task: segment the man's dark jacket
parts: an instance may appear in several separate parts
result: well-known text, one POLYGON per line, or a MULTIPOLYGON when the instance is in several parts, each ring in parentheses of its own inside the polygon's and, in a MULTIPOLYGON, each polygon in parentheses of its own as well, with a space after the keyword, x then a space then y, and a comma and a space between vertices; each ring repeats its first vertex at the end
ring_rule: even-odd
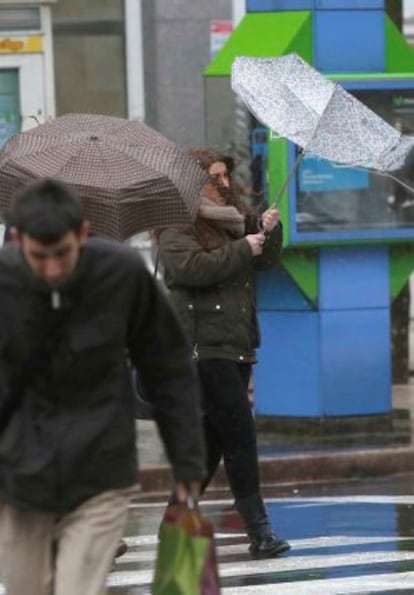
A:
POLYGON ((95 238, 87 242, 73 277, 59 292, 61 307, 53 311, 50 289, 41 281, 34 278, 19 249, 7 244, 0 252, 0 498, 16 506, 50 512, 65 513, 89 498, 103 491, 131 486, 137 479, 133 401, 127 363, 128 356, 139 371, 154 400, 155 415, 177 481, 199 481, 204 475, 204 449, 198 385, 188 343, 166 299, 156 285, 136 250, 95 238))

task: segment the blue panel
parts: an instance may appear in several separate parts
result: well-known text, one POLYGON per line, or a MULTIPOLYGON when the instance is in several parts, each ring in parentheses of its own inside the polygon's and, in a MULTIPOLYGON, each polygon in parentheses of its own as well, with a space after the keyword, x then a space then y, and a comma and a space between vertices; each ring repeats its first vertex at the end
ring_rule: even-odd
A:
POLYGON ((375 10, 384 9, 385 0, 247 0, 246 7, 247 12, 276 11, 309 10, 315 9, 318 10, 375 10))
POLYGON ((321 338, 321 384, 324 414, 328 416, 380 414, 391 413, 390 317, 389 309, 379 309, 321 312, 320 334, 321 338))
POLYGON ((307 299, 283 268, 280 268, 270 271, 257 274, 257 301, 259 310, 312 310, 312 305, 307 299))
POLYGON ((298 173, 299 188, 301 192, 336 192, 336 191, 357 189, 357 190, 369 188, 369 174, 367 170, 344 167, 337 167, 330 161, 317 157, 306 155, 302 158, 299 166, 298 173))
POLYGON ((276 11, 308 10, 312 9, 314 5, 314 0, 247 0, 247 4, 246 6, 247 12, 276 11))
POLYGON ((351 10, 355 9, 360 10, 365 9, 369 10, 378 9, 383 9, 385 5, 385 0, 315 0, 316 9, 338 9, 351 10))
POLYGON ((329 72, 383 72, 385 68, 385 12, 378 10, 367 11, 362 10, 357 12, 351 10, 331 11, 318 10, 314 14, 314 45, 315 67, 319 70, 329 72))
POLYGON ((328 310, 358 308, 389 308, 389 254, 386 246, 372 246, 374 247, 322 248, 319 255, 319 306, 321 310, 328 310))
MULTIPOLYGON (((332 502, 309 500, 302 494, 296 503, 280 501, 271 501, 266 504, 272 526, 277 528, 278 535, 288 535, 290 540, 315 538, 319 539, 321 535, 349 534, 350 530, 345 528, 352 527, 352 536, 383 535, 399 535, 399 506, 393 503, 383 503, 379 501, 369 504, 365 502, 333 500, 332 502), (357 524, 356 519, 363 519, 362 523, 357 524)), ((331 545, 321 550, 333 559, 338 555, 357 556, 361 550, 361 546, 356 539, 355 543, 331 545)), ((372 546, 372 551, 378 551, 383 547, 388 551, 395 548, 391 539, 390 543, 376 546, 372 546)), ((331 577, 338 574, 333 570, 323 575, 331 577)), ((324 588, 318 592, 323 595, 324 588)), ((272 592, 277 594, 279 590, 277 589, 272 592)), ((320 553, 314 550, 315 554, 320 553)), ((315 548, 319 547, 315 543, 315 548)))
POLYGON ((254 369, 255 403, 257 413, 263 415, 317 417, 322 414, 322 398, 319 383, 319 346, 318 313, 314 312, 283 312, 264 312, 259 315, 262 338, 262 346, 259 352, 259 363, 254 369))

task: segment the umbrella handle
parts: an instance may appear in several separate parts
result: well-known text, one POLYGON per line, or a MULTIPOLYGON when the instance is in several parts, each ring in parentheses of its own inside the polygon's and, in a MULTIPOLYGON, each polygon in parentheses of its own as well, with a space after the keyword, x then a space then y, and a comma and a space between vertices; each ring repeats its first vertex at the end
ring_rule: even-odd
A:
POLYGON ((301 148, 296 159, 294 164, 289 173, 283 184, 277 193, 275 198, 274 205, 277 207, 282 196, 289 184, 293 176, 296 172, 305 153, 305 150, 301 148))

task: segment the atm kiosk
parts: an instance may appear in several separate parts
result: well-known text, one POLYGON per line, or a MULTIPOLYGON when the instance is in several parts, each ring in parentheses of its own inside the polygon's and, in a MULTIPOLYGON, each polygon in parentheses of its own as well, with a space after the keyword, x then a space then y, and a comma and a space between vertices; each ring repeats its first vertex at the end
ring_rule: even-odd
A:
MULTIPOLYGON (((413 262, 411 245, 414 238, 414 159, 410 155, 405 167, 389 176, 365 169, 344 167, 305 153, 281 201, 286 246, 283 269, 259 275, 258 294, 263 342, 255 379, 257 413, 262 415, 318 418, 325 417, 383 415, 391 413, 391 341, 390 302, 405 281, 413 262), (398 269, 402 259, 404 272, 398 269)), ((404 127, 406 133, 414 132, 414 77, 407 75, 349 74, 335 79, 346 89, 391 124, 404 127)), ((269 136, 269 163, 279 163, 279 171, 271 174, 270 196, 274 196, 283 179, 295 164, 299 150, 294 144, 269 136)))
MULTIPOLYGON (((279 206, 284 227, 284 251, 282 265, 278 270, 261 273, 258 280, 258 301, 262 343, 254 376, 256 413, 258 417, 281 419, 283 424, 303 418, 310 421, 364 417, 390 417, 392 411, 391 342, 390 305, 406 282, 414 266, 414 217, 413 196, 391 178, 365 170, 342 168, 307 154, 282 195, 279 206)), ((283 139, 277 139, 268 131, 267 152, 252 132, 258 125, 246 111, 232 91, 229 79, 233 61, 238 56, 276 57, 295 52, 325 75, 337 80, 349 91, 395 126, 402 126, 407 134, 414 133, 414 52, 386 13, 384 0, 246 0, 246 13, 225 45, 205 69, 206 143, 244 155, 256 156, 258 162, 267 164, 267 177, 263 185, 270 204, 282 187, 297 157, 297 148, 283 139)), ((413 168, 408 163, 406 171, 400 172, 408 186, 413 187, 413 168)))

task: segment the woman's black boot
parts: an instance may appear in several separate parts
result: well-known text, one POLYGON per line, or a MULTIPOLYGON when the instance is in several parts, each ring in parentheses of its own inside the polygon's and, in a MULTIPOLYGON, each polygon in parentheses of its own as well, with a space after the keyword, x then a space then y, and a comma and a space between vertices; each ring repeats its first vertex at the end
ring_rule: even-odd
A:
POLYGON ((288 542, 279 538, 272 530, 268 518, 264 503, 260 495, 256 494, 236 501, 236 507, 244 522, 247 533, 251 543, 249 551, 253 559, 275 557, 289 550, 290 546, 288 542))

